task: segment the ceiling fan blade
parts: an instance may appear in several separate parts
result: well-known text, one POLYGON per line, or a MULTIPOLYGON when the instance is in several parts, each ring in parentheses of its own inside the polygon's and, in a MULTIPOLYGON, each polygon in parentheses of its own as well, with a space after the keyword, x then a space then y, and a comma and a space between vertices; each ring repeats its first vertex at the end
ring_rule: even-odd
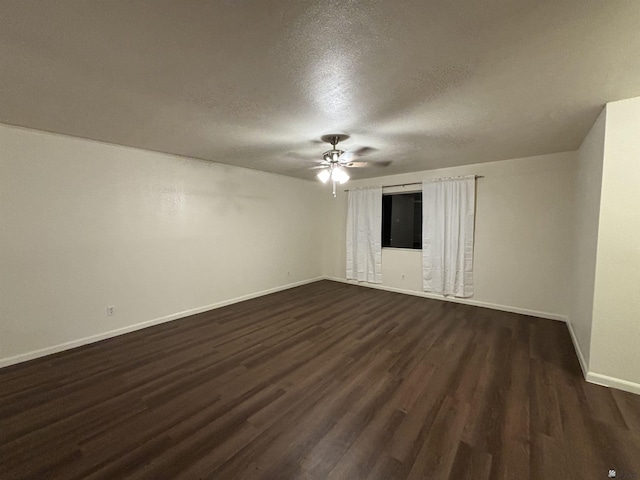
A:
POLYGON ((382 160, 378 162, 371 162, 371 164, 375 167, 389 167, 387 166, 391 165, 391 160, 382 160))
POLYGON ((389 161, 355 161, 345 165, 351 168, 376 167, 387 167, 393 162, 389 161))
POLYGON ((390 165, 391 165, 392 161, 388 160, 384 160, 386 161, 370 161, 369 164, 376 167, 386 167, 390 165))
POLYGON ((367 155, 371 153, 373 153, 377 151, 377 149, 372 147, 362 147, 352 152, 354 155, 358 156, 362 156, 367 155))
POLYGON ((346 166, 350 168, 362 168, 371 166, 371 163, 367 162, 355 161, 353 162, 351 162, 345 165, 346 166))

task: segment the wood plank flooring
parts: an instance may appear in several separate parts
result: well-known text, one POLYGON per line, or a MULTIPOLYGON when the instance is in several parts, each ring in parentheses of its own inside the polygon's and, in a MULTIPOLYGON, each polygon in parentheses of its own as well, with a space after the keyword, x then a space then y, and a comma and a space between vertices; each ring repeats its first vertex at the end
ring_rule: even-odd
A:
POLYGON ((640 478, 640 397, 584 382, 564 323, 331 282, 322 281, 121 336, 116 338, 0 370, 0 478, 77 479, 409 479, 606 479, 610 468, 618 470, 618 478, 640 478))

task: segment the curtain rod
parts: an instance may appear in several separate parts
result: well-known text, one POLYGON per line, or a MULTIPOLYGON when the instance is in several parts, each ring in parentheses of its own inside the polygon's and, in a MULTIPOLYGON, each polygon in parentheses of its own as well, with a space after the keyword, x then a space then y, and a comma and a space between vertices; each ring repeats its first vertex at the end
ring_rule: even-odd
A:
MULTIPOLYGON (((413 182, 411 183, 387 185, 380 186, 383 188, 402 187, 418 185, 422 185, 422 182, 413 182)), ((438 180, 452 179, 459 178, 465 178, 462 176, 458 177, 446 177, 438 178, 438 180)), ((473 176, 477 179, 480 178, 484 178, 484 176, 478 175, 473 176)), ((348 192, 350 190, 345 188, 344 192, 348 192)), ((359 187, 362 188, 371 188, 369 187, 359 187)), ((356 190, 358 189, 353 189, 356 190)))

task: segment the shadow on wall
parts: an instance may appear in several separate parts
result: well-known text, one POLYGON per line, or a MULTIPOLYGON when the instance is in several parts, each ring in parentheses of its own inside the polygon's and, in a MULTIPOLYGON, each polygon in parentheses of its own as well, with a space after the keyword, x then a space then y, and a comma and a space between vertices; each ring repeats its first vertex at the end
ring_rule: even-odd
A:
POLYGON ((243 213, 248 210, 254 210, 256 205, 267 200, 267 197, 247 192, 247 188, 246 183, 230 180, 217 180, 212 185, 211 190, 192 191, 192 195, 197 195, 209 197, 213 200, 215 210, 218 214, 223 215, 234 213, 243 213))
POLYGON ((268 198, 263 195, 256 195, 254 191, 261 183, 260 179, 254 177, 252 171, 243 172, 241 180, 233 177, 239 177, 238 168, 220 164, 215 166, 214 175, 209 169, 211 162, 204 161, 196 166, 206 168, 199 174, 200 180, 196 182, 181 183, 166 185, 160 190, 161 199, 160 203, 165 213, 178 214, 185 211, 189 204, 197 205, 201 208, 211 209, 216 215, 223 216, 230 214, 239 214, 255 210, 258 204, 264 204, 268 198))

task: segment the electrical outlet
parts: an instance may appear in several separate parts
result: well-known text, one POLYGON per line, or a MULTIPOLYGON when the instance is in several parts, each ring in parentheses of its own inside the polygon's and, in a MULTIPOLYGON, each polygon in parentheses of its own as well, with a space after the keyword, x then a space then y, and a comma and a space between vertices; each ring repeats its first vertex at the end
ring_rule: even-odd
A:
POLYGON ((405 273, 401 274, 401 277, 404 281, 405 277, 405 274, 403 274, 405 273))
POLYGON ((287 276, 290 276, 290 271, 287 271, 287 276))
POLYGON ((115 313, 115 306, 107 306, 107 316, 113 316, 115 313))

